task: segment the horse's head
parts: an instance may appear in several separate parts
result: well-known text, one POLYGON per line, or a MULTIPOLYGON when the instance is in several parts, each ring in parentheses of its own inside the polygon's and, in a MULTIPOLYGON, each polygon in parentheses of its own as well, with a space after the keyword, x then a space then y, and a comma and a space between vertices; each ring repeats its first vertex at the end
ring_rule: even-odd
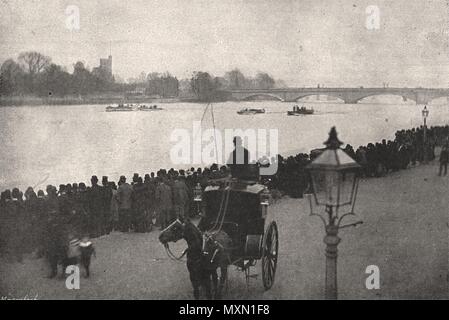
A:
POLYGON ((176 219, 176 220, 163 230, 161 232, 159 236, 159 240, 162 244, 166 245, 169 242, 175 242, 183 238, 184 238, 185 223, 183 223, 180 219, 176 219))
POLYGON ((212 256, 217 249, 218 245, 216 240, 214 239, 213 235, 208 233, 209 232, 205 232, 202 236, 202 252, 203 256, 212 256))

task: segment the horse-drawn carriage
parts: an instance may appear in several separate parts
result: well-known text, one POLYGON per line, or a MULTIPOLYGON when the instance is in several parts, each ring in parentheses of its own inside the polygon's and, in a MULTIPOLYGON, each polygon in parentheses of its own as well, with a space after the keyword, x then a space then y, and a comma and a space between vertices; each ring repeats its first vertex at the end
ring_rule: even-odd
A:
POLYGON ((221 184, 206 187, 203 196, 203 215, 199 227, 207 236, 213 237, 213 235, 223 231, 230 237, 232 244, 230 251, 230 263, 236 266, 245 273, 247 282, 251 276, 250 268, 256 265, 257 260, 261 260, 262 281, 265 289, 270 289, 274 282, 278 253, 278 229, 275 221, 267 222, 270 192, 263 185, 254 182, 232 179, 221 184))
POLYGON ((270 289, 274 282, 277 264, 278 252, 278 229, 275 221, 267 222, 270 194, 267 188, 258 182, 258 167, 257 169, 257 179, 226 178, 219 181, 213 181, 202 191, 199 185, 194 199, 200 212, 196 218, 179 218, 161 232, 159 239, 164 245, 169 256, 176 260, 180 260, 185 254, 187 258, 187 265, 194 290, 194 297, 199 299, 199 287, 205 287, 207 296, 212 298, 211 280, 215 290, 215 297, 219 298, 224 284, 227 278, 227 267, 233 264, 245 273, 247 284, 250 278, 255 276, 250 274, 251 267, 255 266, 258 260, 261 260, 262 283, 266 290, 270 289), (184 238, 188 247, 181 256, 177 257, 170 251, 169 242, 175 242, 184 238), (220 281, 218 286, 218 268, 221 272, 220 281))

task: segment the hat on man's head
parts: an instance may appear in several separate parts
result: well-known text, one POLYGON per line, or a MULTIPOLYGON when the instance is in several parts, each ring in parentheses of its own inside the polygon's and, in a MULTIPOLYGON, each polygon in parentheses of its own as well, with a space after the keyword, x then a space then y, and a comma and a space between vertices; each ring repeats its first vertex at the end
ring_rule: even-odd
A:
POLYGON ((98 177, 95 175, 94 174, 91 178, 91 182, 98 182, 98 177))
POLYGON ((121 175, 119 181, 122 182, 126 182, 126 178, 123 174, 122 177, 121 175))

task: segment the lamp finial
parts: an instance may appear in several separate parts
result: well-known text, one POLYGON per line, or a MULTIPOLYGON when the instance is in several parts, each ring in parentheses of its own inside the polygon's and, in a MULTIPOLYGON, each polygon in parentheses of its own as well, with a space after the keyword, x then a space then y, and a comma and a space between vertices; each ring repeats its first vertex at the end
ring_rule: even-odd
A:
POLYGON ((336 130, 335 126, 333 126, 330 131, 328 140, 325 142, 324 143, 328 149, 338 149, 343 143, 338 139, 336 130))

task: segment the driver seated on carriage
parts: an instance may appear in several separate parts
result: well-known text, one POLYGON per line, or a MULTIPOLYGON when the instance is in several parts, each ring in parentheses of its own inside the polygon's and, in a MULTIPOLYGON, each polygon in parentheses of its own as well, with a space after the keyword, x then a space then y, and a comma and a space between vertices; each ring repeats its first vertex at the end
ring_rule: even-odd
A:
POLYGON ((233 140, 234 146, 234 150, 230 154, 228 160, 226 164, 231 170, 231 174, 232 178, 239 180, 258 180, 258 164, 250 164, 250 154, 248 150, 242 145, 242 141, 241 137, 237 136, 233 140))
POLYGON ((231 173, 231 179, 226 179, 226 181, 214 181, 206 188, 204 194, 205 198, 203 210, 200 214, 201 218, 197 221, 199 229, 206 234, 215 234, 223 231, 232 239, 232 253, 240 256, 244 255, 246 236, 250 234, 263 234, 263 229, 264 219, 261 217, 259 193, 265 188, 258 183, 259 179, 259 165, 249 163, 250 157, 249 151, 243 147, 241 137, 237 136, 233 140, 235 148, 230 154, 227 163, 231 173))

